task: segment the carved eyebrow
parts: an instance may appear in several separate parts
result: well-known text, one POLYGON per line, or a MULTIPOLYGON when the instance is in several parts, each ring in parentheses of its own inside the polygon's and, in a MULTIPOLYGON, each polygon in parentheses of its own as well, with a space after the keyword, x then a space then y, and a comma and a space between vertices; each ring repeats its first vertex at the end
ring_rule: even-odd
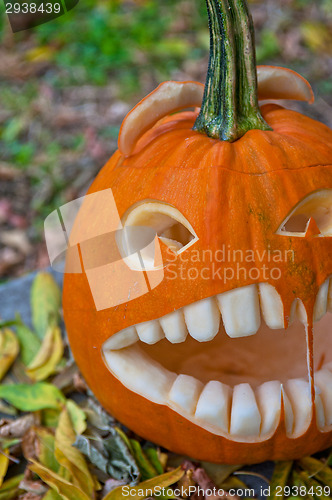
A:
POLYGON ((145 236, 151 238, 151 233, 155 235, 175 253, 178 254, 184 251, 198 241, 198 237, 190 223, 180 211, 170 204, 156 200, 146 199, 131 206, 124 215, 121 220, 124 228, 124 237, 123 241, 117 240, 121 253, 125 256, 146 246, 150 242, 144 240, 145 236), (145 230, 141 232, 140 228, 145 230), (134 230, 137 228, 138 232, 134 230))
POLYGON ((276 232, 278 235, 297 237, 305 237, 309 232, 313 236, 332 236, 332 189, 323 189, 312 192, 304 198, 294 207, 283 221, 276 232))

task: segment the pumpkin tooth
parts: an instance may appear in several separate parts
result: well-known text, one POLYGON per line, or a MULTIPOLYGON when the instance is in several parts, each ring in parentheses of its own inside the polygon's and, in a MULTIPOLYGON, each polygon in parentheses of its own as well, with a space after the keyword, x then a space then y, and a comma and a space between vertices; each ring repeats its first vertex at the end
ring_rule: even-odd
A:
POLYGON ((284 310, 282 300, 279 294, 275 288, 271 285, 267 283, 260 283, 259 286, 259 295, 262 315, 267 326, 272 329, 284 329, 284 310))
POLYGON ((218 381, 210 381, 204 388, 201 394, 196 407, 195 418, 209 424, 211 424, 221 429, 228 434, 229 428, 231 401, 231 395, 232 391, 229 386, 218 381))
POLYGON ((162 329, 158 320, 154 320, 136 325, 136 329, 140 340, 143 342, 151 345, 156 343, 164 338, 164 333, 162 329))
POLYGON ((256 389, 256 398, 262 419, 262 423, 260 431, 260 436, 266 436, 273 433, 276 429, 279 423, 281 414, 281 395, 282 387, 280 381, 270 381, 264 383, 256 389))
POLYGON ((327 310, 328 295, 329 287, 329 280, 326 280, 321 286, 318 292, 315 303, 313 317, 314 321, 318 321, 326 314, 327 310))
POLYGON ((185 341, 188 334, 188 331, 185 322, 182 310, 178 310, 167 315, 160 319, 160 323, 166 337, 166 339, 172 343, 181 343, 185 341))
POLYGON ((135 343, 139 340, 135 327, 130 327, 126 329, 116 333, 111 337, 104 343, 103 348, 110 350, 119 350, 127 347, 135 343))
POLYGON ((291 307, 289 325, 292 324, 295 319, 298 319, 302 324, 306 326, 308 322, 307 317, 307 313, 305 307, 303 303, 300 299, 296 298, 293 302, 291 307))
POLYGON ((323 369, 315 373, 315 383, 318 387, 320 391, 320 395, 324 409, 325 420, 325 424, 328 426, 332 425, 332 374, 329 370, 324 367, 323 369))
POLYGON ((181 374, 178 375, 171 388, 169 395, 169 401, 182 409, 187 413, 194 415, 198 400, 204 386, 203 386, 202 382, 191 376, 181 374))
POLYGON ((318 428, 322 429, 324 428, 326 424, 325 411, 322 399, 322 394, 320 388, 317 386, 315 386, 315 407, 316 421, 318 428))
POLYGON ((250 336, 256 334, 260 326, 260 313, 258 291, 256 285, 251 285, 249 286, 240 288, 218 295, 217 299, 222 316, 223 321, 226 332, 230 337, 234 338, 250 336))
POLYGON ((163 367, 141 351, 137 344, 120 351, 111 351, 103 348, 103 353, 108 367, 115 377, 126 387, 130 390, 148 399, 153 402, 160 404, 164 404, 168 394, 176 377, 176 375, 163 367))
POLYGON ((220 314, 214 298, 208 298, 189 305, 183 308, 185 320, 189 333, 193 338, 201 342, 206 342, 212 340, 217 334, 219 330, 220 320, 220 314))
POLYGON ((294 417, 294 427, 292 433, 293 437, 301 435, 307 430, 311 422, 312 416, 312 410, 311 393, 309 383, 302 379, 291 379, 286 382, 285 386, 285 390, 292 406, 294 417))
POLYGON ((258 436, 260 432, 261 422, 261 415, 256 400, 255 394, 249 383, 243 383, 234 387, 233 392, 232 406, 231 413, 230 434, 238 436, 243 436, 248 437, 253 436, 258 436))
POLYGON ((288 397, 285 391, 285 387, 282 385, 281 389, 284 411, 284 421, 285 425, 286 433, 288 436, 292 434, 294 426, 294 415, 292 406, 288 397))

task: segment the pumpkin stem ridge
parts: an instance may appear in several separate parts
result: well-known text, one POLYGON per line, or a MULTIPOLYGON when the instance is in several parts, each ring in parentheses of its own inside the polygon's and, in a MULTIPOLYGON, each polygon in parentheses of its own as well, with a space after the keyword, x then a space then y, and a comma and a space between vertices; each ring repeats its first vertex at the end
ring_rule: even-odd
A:
POLYGON ((202 106, 194 126, 194 130, 205 134, 212 138, 232 142, 242 137, 247 131, 255 129, 264 130, 272 130, 261 115, 258 103, 257 78, 254 28, 253 23, 246 0, 206 0, 209 20, 210 36, 210 59, 202 106))

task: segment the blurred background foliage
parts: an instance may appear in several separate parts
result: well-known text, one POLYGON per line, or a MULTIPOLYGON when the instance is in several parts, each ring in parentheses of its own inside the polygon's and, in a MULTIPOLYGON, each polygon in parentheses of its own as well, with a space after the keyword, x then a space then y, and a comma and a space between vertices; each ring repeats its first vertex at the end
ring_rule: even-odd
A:
MULTIPOLYGON (((77 7, 62 17, 38 27, 12 34, 1 3, 0 32, 0 261, 0 276, 5 277, 48 264, 42 237, 43 219, 56 207, 84 193, 90 182, 116 147, 116 139, 121 121, 132 105, 164 80, 171 79, 179 80, 194 79, 204 81, 208 58, 209 38, 204 0, 123 0, 81 0, 77 7)), ((332 126, 332 0, 253 0, 250 2, 256 28, 257 54, 258 62, 286 66, 298 71, 312 82, 317 98, 315 106, 292 104, 296 108, 332 126)))

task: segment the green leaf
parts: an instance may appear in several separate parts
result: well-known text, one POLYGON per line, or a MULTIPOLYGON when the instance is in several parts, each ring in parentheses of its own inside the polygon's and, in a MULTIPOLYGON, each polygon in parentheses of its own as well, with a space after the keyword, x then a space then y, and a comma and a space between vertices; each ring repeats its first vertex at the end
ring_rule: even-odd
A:
POLYGON ((102 500, 123 500, 124 495, 133 500, 141 500, 151 495, 152 491, 152 497, 154 491, 158 492, 159 489, 166 488, 172 485, 178 481, 182 478, 185 472, 180 466, 176 469, 171 471, 164 474, 140 483, 136 486, 132 487, 127 486, 123 487, 121 486, 115 489, 106 495, 102 500), (123 488, 129 491, 127 496, 126 492, 123 488))
POLYGON ((18 339, 20 346, 20 356, 22 360, 23 364, 27 366, 34 358, 40 348, 41 343, 35 333, 30 330, 27 326, 20 322, 18 317, 18 321, 16 323, 16 335, 18 339))
POLYGON ((136 484, 140 477, 140 472, 135 460, 131 453, 127 445, 122 438, 114 428, 109 428, 110 436, 106 438, 102 438, 97 436, 77 436, 74 446, 80 450, 83 454, 89 458, 89 461, 106 474, 116 479, 136 484))
POLYGON ((282 492, 287 483, 288 478, 292 469, 293 463, 292 461, 285 461, 283 462, 276 462, 274 471, 271 482, 271 493, 269 499, 271 500, 275 499, 280 500, 285 497, 278 495, 281 486, 282 492))
POLYGON ((22 411, 29 411, 27 412, 42 410, 48 408, 57 409, 65 403, 65 398, 61 392, 54 386, 50 384, 41 382, 33 385, 24 384, 10 385, 4 385, 0 386, 0 397, 6 400, 16 408, 22 411))
POLYGON ((44 428, 37 428, 36 433, 38 437, 38 458, 41 464, 52 470, 57 473, 59 472, 59 468, 60 466, 55 457, 55 438, 52 432, 44 428))
POLYGON ((131 453, 130 444, 128 438, 124 435, 126 439, 124 439, 122 431, 119 434, 119 429, 110 428, 110 437, 103 440, 105 448, 107 451, 110 459, 110 463, 108 467, 112 466, 112 474, 114 478, 127 480, 129 478, 129 482, 137 482, 140 478, 140 472, 136 462, 131 453))
POLYGON ((55 326, 58 324, 59 312, 61 304, 61 292, 52 275, 48 273, 39 273, 34 280, 31 290, 31 304, 33 325, 40 340, 44 338, 49 326, 55 326))
POLYGON ((86 416, 83 410, 72 400, 67 400, 66 406, 74 429, 76 434, 79 435, 83 433, 86 430, 87 426, 86 420, 86 416))
POLYGON ((148 448, 145 450, 145 454, 148 458, 150 462, 154 467, 157 472, 157 474, 162 474, 164 473, 164 469, 161 463, 159 458, 157 449, 153 448, 148 448))
POLYGON ((99 440, 90 439, 86 436, 78 435, 74 444, 75 447, 88 458, 90 462, 94 465, 100 470, 109 475, 115 477, 112 473, 112 469, 109 465, 109 458, 107 454, 103 449, 102 444, 99 440), (100 446, 97 449, 97 444, 100 446))
POLYGON ((150 462, 148 458, 142 449, 140 444, 137 440, 131 439, 130 442, 133 452, 134 457, 139 468, 141 475, 141 479, 144 481, 152 478, 158 475, 158 473, 154 466, 150 462))
POLYGON ((2 486, 0 488, 0 500, 8 500, 17 499, 18 495, 18 487, 20 483, 24 477, 24 473, 19 475, 15 476, 3 482, 2 486))
POLYGON ((43 426, 51 428, 56 428, 58 425, 60 414, 60 408, 56 409, 44 409, 41 413, 41 422, 43 426))
POLYGON ((292 481, 293 485, 299 488, 304 487, 304 490, 302 490, 307 492, 307 494, 306 498, 309 500, 314 500, 313 496, 309 495, 308 490, 310 489, 310 485, 308 488, 308 484, 303 480, 305 478, 295 470, 293 470, 292 473, 292 481))

